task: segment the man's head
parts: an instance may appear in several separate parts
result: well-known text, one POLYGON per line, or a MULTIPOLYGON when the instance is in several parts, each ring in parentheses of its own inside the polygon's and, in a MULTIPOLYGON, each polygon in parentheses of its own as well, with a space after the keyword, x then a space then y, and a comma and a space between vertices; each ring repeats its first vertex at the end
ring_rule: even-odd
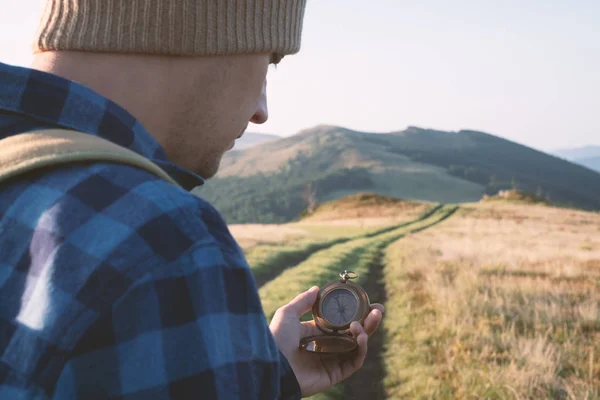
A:
POLYGON ((60 75, 88 86, 121 105, 134 115, 163 146, 171 160, 209 179, 216 173, 222 156, 243 132, 249 123, 264 123, 268 117, 266 94, 266 76, 269 64, 278 62, 282 56, 299 51, 305 0, 47 0, 47 8, 41 23, 34 47, 36 55, 33 67, 60 75))

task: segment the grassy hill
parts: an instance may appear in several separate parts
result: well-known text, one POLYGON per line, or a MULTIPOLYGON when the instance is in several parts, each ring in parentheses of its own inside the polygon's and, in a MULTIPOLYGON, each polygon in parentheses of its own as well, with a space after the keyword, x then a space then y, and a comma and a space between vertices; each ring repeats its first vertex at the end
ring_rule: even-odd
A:
POLYGON ((388 219, 393 218, 400 214, 404 215, 414 211, 415 213, 424 212, 428 205, 422 202, 404 200, 372 193, 357 193, 348 196, 318 205, 312 212, 303 214, 301 222, 317 222, 330 223, 333 221, 339 222, 341 220, 345 221, 359 219, 388 219))
POLYGON ((541 196, 555 203, 590 209, 600 209, 600 174, 558 158, 485 133, 473 131, 445 132, 411 127, 404 131, 381 134, 366 133, 333 126, 319 126, 289 137, 263 143, 245 150, 228 152, 224 158, 218 176, 199 189, 198 194, 215 204, 230 223, 279 223, 294 220, 313 202, 321 202, 343 197, 349 194, 366 191, 399 198, 447 203, 469 202, 478 200, 485 194, 494 194, 501 190, 515 188, 541 196))
POLYGON ((386 309, 381 329, 369 339, 369 350, 364 367, 345 382, 312 398, 316 400, 368 399, 374 400, 393 399, 593 399, 600 398, 600 237, 600 213, 551 207, 513 192, 484 202, 464 204, 457 208, 420 203, 420 213, 415 213, 417 204, 369 195, 359 195, 323 205, 314 212, 315 217, 327 213, 326 219, 315 222, 308 218, 289 224, 272 226, 244 225, 232 226, 233 236, 245 239, 244 249, 260 288, 259 292, 267 318, 303 290, 335 279, 341 270, 347 269, 359 272, 359 283, 364 286, 373 302, 382 302, 386 309), (381 215, 378 226, 361 224, 373 214, 381 215), (347 210, 374 210, 359 218, 347 210))

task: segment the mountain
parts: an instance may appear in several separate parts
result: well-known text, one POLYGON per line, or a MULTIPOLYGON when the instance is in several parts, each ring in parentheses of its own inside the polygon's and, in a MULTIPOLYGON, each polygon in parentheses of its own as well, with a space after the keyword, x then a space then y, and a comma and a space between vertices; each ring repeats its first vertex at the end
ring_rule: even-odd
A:
POLYGON ((600 209, 600 174, 583 167, 510 141, 481 132, 467 130, 448 132, 410 127, 404 131, 376 134, 323 125, 303 131, 293 136, 263 143, 244 150, 230 151, 222 160, 220 173, 198 190, 198 194, 214 204, 223 214, 229 223, 276 223, 294 220, 312 204, 336 199, 358 192, 369 192, 405 199, 449 203, 479 201, 484 194, 492 195, 503 189, 518 189, 524 192, 534 193, 554 203, 596 210, 600 209))
POLYGON ((562 158, 573 161, 578 160, 596 157, 600 157, 600 146, 589 145, 591 146, 586 146, 577 148, 561 149, 553 151, 552 153, 562 158))
POLYGON ((596 171, 600 173, 600 156, 595 157, 576 159, 573 161, 588 168, 596 171))
POLYGON ((249 148, 256 145, 275 140, 282 138, 276 135, 246 132, 242 137, 236 140, 235 148, 239 150, 249 148))

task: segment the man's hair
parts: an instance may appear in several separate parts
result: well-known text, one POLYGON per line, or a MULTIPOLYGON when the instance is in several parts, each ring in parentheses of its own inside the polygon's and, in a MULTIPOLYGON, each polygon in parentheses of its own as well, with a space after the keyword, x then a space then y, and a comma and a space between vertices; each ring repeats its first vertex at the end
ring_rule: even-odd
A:
POLYGON ((299 52, 306 0, 46 0, 44 12, 33 45, 34 52, 65 50, 185 56, 220 55, 251 53, 275 53, 283 55, 299 52))

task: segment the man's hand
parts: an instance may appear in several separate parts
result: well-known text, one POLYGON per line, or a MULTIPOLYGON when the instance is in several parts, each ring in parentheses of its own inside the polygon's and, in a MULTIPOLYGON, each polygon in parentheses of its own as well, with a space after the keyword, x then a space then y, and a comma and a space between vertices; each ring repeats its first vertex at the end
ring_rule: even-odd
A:
POLYGON ((319 287, 314 287, 305 292, 300 294, 288 304, 278 309, 271 322, 270 327, 279 348, 290 364, 300 385, 303 397, 309 396, 322 391, 346 379, 361 367, 366 357, 368 337, 375 332, 382 318, 384 307, 380 304, 372 304, 370 312, 363 325, 353 322, 350 328, 354 337, 358 343, 358 349, 351 358, 334 355, 323 355, 306 352, 299 347, 301 337, 323 335, 313 321, 307 322, 300 322, 300 317, 310 311, 317 297, 319 287))

